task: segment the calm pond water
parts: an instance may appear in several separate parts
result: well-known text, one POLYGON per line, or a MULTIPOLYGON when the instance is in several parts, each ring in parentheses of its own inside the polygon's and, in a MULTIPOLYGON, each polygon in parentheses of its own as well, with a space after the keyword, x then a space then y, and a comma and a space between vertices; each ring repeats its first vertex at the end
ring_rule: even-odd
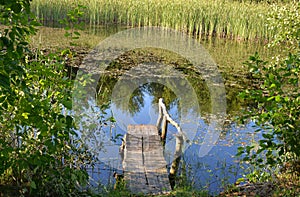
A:
MULTIPOLYGON (((241 145, 249 145, 259 139, 259 134, 254 133, 253 122, 242 126, 238 126, 229 119, 220 131, 220 135, 216 143, 206 155, 200 156, 199 151, 204 142, 203 140, 208 132, 209 124, 205 116, 200 116, 197 120, 198 123, 196 132, 192 139, 192 143, 185 144, 186 148, 183 153, 181 160, 180 172, 180 176, 183 182, 187 182, 197 189, 204 189, 209 191, 213 194, 219 193, 227 185, 234 182, 246 172, 246 166, 240 164, 238 158, 236 158, 237 148, 241 145)), ((114 183, 113 172, 122 173, 122 161, 119 152, 119 148, 122 143, 122 136, 126 135, 126 130, 116 122, 109 122, 105 121, 114 116, 113 110, 122 113, 123 109, 112 109, 112 104, 107 106, 107 109, 101 110, 94 101, 90 101, 90 106, 86 112, 89 118, 83 121, 89 121, 89 125, 99 122, 106 122, 108 125, 103 124, 88 131, 81 131, 82 137, 88 144, 89 148, 100 161, 100 163, 96 165, 94 169, 90 168, 89 172, 93 180, 94 185, 112 186, 114 183)), ((133 120, 138 124, 156 124, 156 120, 158 115, 158 107, 157 102, 161 84, 150 83, 139 87, 133 94, 135 95, 130 99, 134 105, 129 104, 133 120)), ((168 126, 167 141, 164 154, 167 164, 167 168, 169 169, 174 158, 173 158, 175 147, 175 140, 176 128, 169 124, 168 126)), ((177 122, 182 123, 180 119, 178 98, 175 96, 171 98, 167 98, 168 102, 167 107, 172 118, 177 122)))
MULTIPOLYGON (((241 90, 247 88, 250 84, 246 77, 246 70, 242 63, 257 50, 265 56, 269 55, 262 44, 254 43, 249 43, 218 39, 197 40, 216 64, 215 70, 219 71, 224 90, 224 95, 217 89, 210 89, 205 76, 197 71, 191 62, 178 54, 169 51, 150 48, 127 51, 116 58, 105 70, 97 82, 97 98, 89 97, 88 104, 80 119, 81 127, 78 132, 95 156, 100 160, 94 167, 89 168, 92 185, 98 188, 111 187, 114 183, 113 172, 122 173, 122 162, 119 153, 119 148, 122 143, 122 138, 126 133, 126 127, 128 123, 141 124, 155 124, 158 116, 158 99, 163 98, 171 117, 182 126, 186 125, 185 129, 191 142, 186 144, 182 155, 179 173, 182 182, 187 182, 195 188, 208 190, 212 194, 217 194, 227 185, 233 183, 246 172, 246 166, 240 164, 236 157, 237 147, 251 144, 257 141, 260 137, 259 133, 254 133, 255 125, 251 122, 245 125, 237 125, 232 118, 239 114, 242 108, 236 97, 241 90), (164 68, 169 68, 183 76, 172 87, 172 79, 163 82, 158 79, 154 80, 151 74, 145 76, 152 77, 151 81, 143 80, 139 81, 129 74, 135 73, 138 77, 139 71, 133 70, 146 62, 156 62, 164 68), (224 97, 225 101, 224 112, 216 117, 213 111, 214 97, 224 97), (214 136, 216 140, 209 144, 205 144, 207 134, 212 131, 218 133, 214 136), (180 97, 180 90, 184 90, 182 84, 187 84, 192 87, 194 96, 183 91, 180 97), (201 146, 208 147, 206 152, 201 151, 201 146), (129 81, 137 81, 132 86, 129 81), (193 108, 198 105, 199 109, 193 108)), ((164 153, 168 170, 174 158, 175 138, 176 128, 169 124, 167 138, 167 142, 164 153)), ((94 38, 99 36, 99 40, 95 39, 95 45, 105 37, 110 36, 124 28, 92 29, 86 32, 94 38)), ((162 70, 160 74, 165 72, 170 76, 170 71, 162 70)), ((146 64, 147 68, 152 67, 146 64)))

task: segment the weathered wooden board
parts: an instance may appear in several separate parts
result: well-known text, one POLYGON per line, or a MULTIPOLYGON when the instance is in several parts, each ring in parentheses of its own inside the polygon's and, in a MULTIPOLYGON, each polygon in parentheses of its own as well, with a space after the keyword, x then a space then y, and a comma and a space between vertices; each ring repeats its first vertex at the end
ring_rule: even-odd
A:
POLYGON ((129 125, 127 129, 127 133, 124 138, 125 145, 123 162, 124 174, 124 179, 126 184, 128 188, 133 194, 137 194, 141 193, 146 194, 159 194, 168 193, 171 189, 167 171, 166 167, 166 163, 163 154, 163 148, 161 142, 160 136, 158 134, 157 127, 154 125, 129 125))

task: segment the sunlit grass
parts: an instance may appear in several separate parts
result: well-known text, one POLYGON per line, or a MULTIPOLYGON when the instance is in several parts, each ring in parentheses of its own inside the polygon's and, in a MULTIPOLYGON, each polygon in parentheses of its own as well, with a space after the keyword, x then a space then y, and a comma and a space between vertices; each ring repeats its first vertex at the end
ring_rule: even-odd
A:
POLYGON ((81 4, 87 7, 86 13, 83 20, 90 25, 117 24, 134 27, 143 26, 162 26, 184 31, 190 34, 201 36, 217 36, 235 39, 268 39, 275 33, 268 30, 265 25, 266 19, 266 15, 270 6, 264 3, 253 3, 224 0, 210 0, 206 1, 192 0, 100 0, 81 0, 77 1, 71 0, 37 0, 32 2, 32 9, 38 17, 46 22, 54 22, 65 17, 67 12, 71 9, 73 4, 81 4))
POLYGON ((96 34, 98 35, 93 35, 93 34, 78 30, 80 32, 80 36, 78 40, 73 40, 69 39, 71 38, 65 37, 65 30, 61 28, 59 28, 39 27, 37 32, 36 35, 30 37, 30 46, 31 48, 52 49, 56 50, 59 49, 63 49, 69 46, 71 41, 75 43, 78 47, 82 48, 86 48, 90 49, 94 47, 101 41, 107 36, 105 35, 101 35, 101 33, 96 34))

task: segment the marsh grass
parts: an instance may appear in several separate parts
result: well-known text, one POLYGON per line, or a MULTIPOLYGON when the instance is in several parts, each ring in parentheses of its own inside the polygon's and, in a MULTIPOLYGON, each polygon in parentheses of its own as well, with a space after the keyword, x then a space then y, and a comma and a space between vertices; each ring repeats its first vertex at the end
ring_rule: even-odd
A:
POLYGON ((77 1, 73 0, 37 0, 32 2, 32 10, 42 21, 55 23, 60 19, 64 18, 69 10, 76 4, 80 4, 87 7, 86 13, 82 20, 91 25, 103 25, 118 24, 132 27, 149 26, 161 26, 187 32, 187 33, 201 37, 206 36, 217 36, 235 39, 256 39, 265 40, 270 38, 275 32, 269 31, 265 25, 266 17, 270 6, 265 3, 255 3, 219 0, 210 0, 206 1, 192 0, 99 0, 81 0, 77 1))
MULTIPOLYGON (((42 26, 38 28, 38 32, 34 35, 30 37, 30 47, 33 48, 38 48, 58 50, 64 48, 70 44, 70 39, 66 37, 65 36, 65 30, 61 28, 53 28, 42 26)), ((78 30, 79 33, 80 31, 80 38, 72 41, 80 48, 85 48, 90 50, 98 44, 108 36, 117 32, 119 30, 117 29, 109 29, 102 27, 97 28, 99 29, 92 29, 96 31, 96 32, 91 31, 87 30, 87 31, 78 30)))

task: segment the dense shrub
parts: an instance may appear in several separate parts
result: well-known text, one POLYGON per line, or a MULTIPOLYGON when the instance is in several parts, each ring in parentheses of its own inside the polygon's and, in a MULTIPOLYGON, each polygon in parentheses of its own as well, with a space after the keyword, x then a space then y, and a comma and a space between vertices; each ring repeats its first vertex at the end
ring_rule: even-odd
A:
POLYGON ((68 115, 67 110, 71 108, 71 81, 65 72, 64 61, 57 53, 45 55, 39 52, 33 53, 28 47, 28 37, 36 32, 37 21, 30 11, 30 0, 21 0, 15 1, 0 1, 0 22, 2 26, 0 32, 0 134, 0 196, 4 195, 61 196, 72 196, 81 194, 88 179, 87 173, 81 169, 82 165, 89 158, 89 154, 75 137, 76 133, 74 131, 75 125, 72 116, 68 115))
MULTIPOLYGON (((269 167, 281 166, 287 163, 298 163, 300 155, 300 90, 299 86, 300 74, 300 16, 299 18, 300 3, 294 3, 287 6, 280 7, 278 6, 273 6, 273 10, 270 14, 268 24, 269 28, 276 29, 277 33, 272 43, 270 43, 270 47, 284 46, 285 49, 281 51, 279 55, 273 58, 273 62, 268 63, 260 59, 257 53, 253 56, 245 63, 249 68, 252 78, 257 84, 256 88, 244 91, 240 96, 252 104, 246 117, 243 117, 243 119, 251 117, 257 124, 257 130, 262 132, 262 138, 257 145, 249 146, 245 149, 242 147, 239 148, 239 155, 245 154, 244 160, 249 161, 262 169, 269 167)), ((258 178, 262 174, 257 174, 258 178)))

